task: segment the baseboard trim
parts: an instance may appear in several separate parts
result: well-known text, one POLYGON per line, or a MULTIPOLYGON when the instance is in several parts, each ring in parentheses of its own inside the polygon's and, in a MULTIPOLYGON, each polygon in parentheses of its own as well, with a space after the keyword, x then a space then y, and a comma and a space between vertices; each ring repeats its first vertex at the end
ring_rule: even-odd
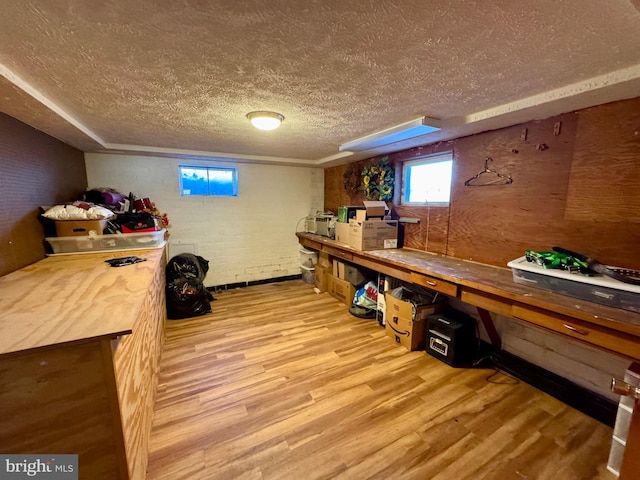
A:
POLYGON ((523 359, 504 351, 491 353, 491 359, 496 367, 527 383, 608 426, 613 427, 616 419, 618 404, 614 401, 574 383, 569 380, 536 365, 530 363, 523 359))
POLYGON ((261 285, 282 282, 290 280, 301 279, 303 275, 299 274, 294 274, 296 275, 291 275, 273 278, 258 280, 232 283, 206 287, 210 292, 216 292, 233 289, 242 288, 250 286, 261 285))

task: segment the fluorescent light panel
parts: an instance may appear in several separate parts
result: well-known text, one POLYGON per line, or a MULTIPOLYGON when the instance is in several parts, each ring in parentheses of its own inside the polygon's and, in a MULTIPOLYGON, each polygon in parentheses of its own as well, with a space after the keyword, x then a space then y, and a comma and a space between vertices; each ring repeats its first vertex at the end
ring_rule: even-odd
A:
POLYGON ((406 140, 430 133, 440 130, 440 121, 429 117, 420 117, 420 118, 398 125, 344 144, 339 147, 339 151, 352 151, 356 152, 368 150, 406 140))

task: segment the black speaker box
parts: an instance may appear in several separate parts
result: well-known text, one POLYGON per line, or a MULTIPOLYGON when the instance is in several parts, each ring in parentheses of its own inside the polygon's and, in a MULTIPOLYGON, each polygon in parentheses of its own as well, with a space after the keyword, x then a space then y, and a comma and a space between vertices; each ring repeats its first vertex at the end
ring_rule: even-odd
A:
POLYGON ((455 310, 449 309, 444 312, 430 315, 427 318, 425 337, 425 351, 434 357, 454 367, 465 366, 470 366, 477 354, 476 323, 475 318, 455 310))

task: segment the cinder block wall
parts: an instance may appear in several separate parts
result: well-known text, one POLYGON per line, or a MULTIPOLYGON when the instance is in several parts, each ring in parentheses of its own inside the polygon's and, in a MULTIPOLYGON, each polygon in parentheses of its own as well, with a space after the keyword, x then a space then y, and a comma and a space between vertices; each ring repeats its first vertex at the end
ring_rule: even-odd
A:
MULTIPOLYGON (((207 287, 255 281, 300 274, 298 240, 294 233, 304 228, 303 218, 313 209, 321 211, 324 203, 324 174, 322 169, 316 168, 238 163, 239 185, 239 197, 180 197, 178 168, 180 164, 199 165, 215 165, 211 163, 154 157, 86 153, 85 160, 89 187, 112 187, 126 194, 133 192, 136 196, 150 198, 161 212, 166 212, 170 220, 170 244, 195 244, 198 254, 210 261, 210 269, 205 281, 207 287)), ((228 166, 233 164, 219 163, 228 166)))

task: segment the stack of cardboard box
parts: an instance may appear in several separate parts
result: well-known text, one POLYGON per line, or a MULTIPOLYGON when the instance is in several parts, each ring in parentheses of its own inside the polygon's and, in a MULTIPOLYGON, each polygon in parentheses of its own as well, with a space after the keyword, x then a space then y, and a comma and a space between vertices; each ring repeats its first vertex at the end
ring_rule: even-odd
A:
POLYGON ((364 208, 356 207, 340 207, 338 219, 335 230, 335 240, 361 251, 397 248, 398 228, 398 221, 388 218, 389 209, 385 201, 364 201, 364 208))
POLYGON ((369 280, 367 273, 364 269, 350 263, 334 259, 332 265, 332 275, 329 276, 328 286, 328 290, 330 294, 344 303, 349 306, 353 303, 353 301, 357 287, 369 280))

